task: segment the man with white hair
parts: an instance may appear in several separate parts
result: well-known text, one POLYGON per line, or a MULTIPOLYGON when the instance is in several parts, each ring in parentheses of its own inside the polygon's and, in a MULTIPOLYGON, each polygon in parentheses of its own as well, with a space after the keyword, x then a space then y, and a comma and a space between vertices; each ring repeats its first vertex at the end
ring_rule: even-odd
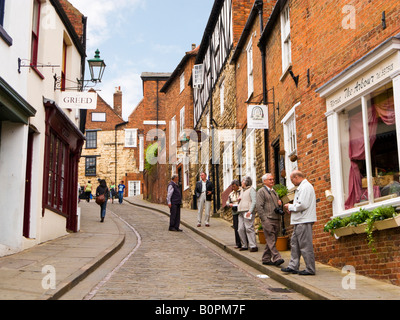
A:
POLYGON ((280 269, 284 272, 291 273, 297 273, 300 275, 315 275, 315 261, 312 234, 313 236, 312 227, 317 220, 316 209, 316 196, 313 186, 307 180, 302 172, 298 170, 296 170, 291 173, 290 178, 292 182, 297 188, 295 192, 295 198, 293 204, 285 204, 284 207, 291 215, 291 223, 294 227, 291 242, 291 258, 288 267, 280 269), (299 272, 300 258, 302 256, 306 265, 306 269, 299 272))
POLYGON ((266 240, 266 246, 262 258, 262 263, 265 265, 271 265, 280 266, 284 261, 276 247, 276 242, 278 235, 280 223, 280 215, 274 210, 282 205, 282 203, 277 194, 273 188, 274 182, 274 175, 267 173, 261 177, 264 185, 257 193, 257 197, 256 208, 262 224, 266 240))

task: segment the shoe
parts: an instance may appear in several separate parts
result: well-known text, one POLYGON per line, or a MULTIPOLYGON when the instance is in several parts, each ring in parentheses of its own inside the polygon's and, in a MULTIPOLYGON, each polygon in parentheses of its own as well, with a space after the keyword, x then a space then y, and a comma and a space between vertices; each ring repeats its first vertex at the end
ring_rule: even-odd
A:
POLYGON ((301 275, 315 275, 315 273, 309 272, 305 270, 301 271, 299 271, 298 274, 301 275))
POLYGON ((292 269, 288 267, 286 268, 282 268, 281 271, 284 272, 289 273, 296 274, 299 272, 297 271, 292 269))
POLYGON ((171 228, 171 227, 167 230, 172 231, 178 231, 174 228, 171 228))
POLYGON ((197 224, 197 227, 201 227, 201 224, 197 224))
POLYGON ((100 222, 104 222, 104 217, 102 217, 100 222))
POLYGON ((280 259, 276 261, 273 263, 273 264, 278 267, 282 264, 284 263, 284 259, 280 259))
POLYGON ((273 265, 275 264, 271 261, 265 262, 263 260, 262 264, 265 265, 273 265))
POLYGON ((210 225, 208 224, 204 225, 207 227, 210 227, 210 225))
POLYGON ((240 246, 234 246, 235 249, 240 249, 242 247, 240 246))
POLYGON ((253 247, 255 248, 250 248, 250 252, 257 252, 258 251, 258 247, 253 247))
POLYGON ((238 250, 240 251, 244 251, 249 249, 247 248, 245 248, 243 247, 238 250))
POLYGON ((183 230, 178 228, 178 229, 175 230, 178 232, 183 232, 183 230))

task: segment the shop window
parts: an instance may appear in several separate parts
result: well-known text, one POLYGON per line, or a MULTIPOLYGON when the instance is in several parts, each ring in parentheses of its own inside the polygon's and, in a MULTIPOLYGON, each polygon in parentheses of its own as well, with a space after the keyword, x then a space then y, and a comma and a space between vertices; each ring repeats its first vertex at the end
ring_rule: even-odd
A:
POLYGON ((342 160, 342 168, 345 209, 364 206, 400 196, 399 170, 398 147, 396 129, 393 88, 391 83, 364 97, 359 101, 343 110, 339 115, 340 141, 342 160))
POLYGON ((46 168, 47 173, 48 177, 47 186, 47 205, 53 209, 63 212, 65 211, 64 205, 65 187, 66 163, 67 159, 66 160, 67 148, 63 142, 56 134, 52 132, 50 136, 49 141, 48 151, 49 156, 46 168))

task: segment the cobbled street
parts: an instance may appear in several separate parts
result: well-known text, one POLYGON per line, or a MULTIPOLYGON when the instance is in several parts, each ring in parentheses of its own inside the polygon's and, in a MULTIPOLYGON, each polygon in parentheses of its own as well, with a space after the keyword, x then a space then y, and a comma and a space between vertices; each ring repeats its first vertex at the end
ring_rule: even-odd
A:
MULTIPOLYGON (((246 265, 213 245, 190 230, 183 227, 184 232, 174 232, 168 231, 168 224, 169 218, 161 213, 139 208, 124 202, 124 204, 109 204, 105 223, 109 219, 117 217, 124 221, 135 234, 136 240, 127 240, 127 244, 130 248, 122 261, 117 268, 89 292, 85 299, 101 300, 106 299, 139 299, 154 300, 161 299, 212 300, 253 299, 257 300, 268 299, 305 299, 300 295, 285 288, 274 280, 257 277, 259 272, 246 265)), ((97 205, 84 203, 84 206, 97 205)))

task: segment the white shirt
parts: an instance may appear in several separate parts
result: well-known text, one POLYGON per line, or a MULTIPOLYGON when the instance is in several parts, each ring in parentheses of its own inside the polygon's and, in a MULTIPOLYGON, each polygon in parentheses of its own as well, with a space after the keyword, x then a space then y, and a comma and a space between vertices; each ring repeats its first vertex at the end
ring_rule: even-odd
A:
POLYGON ((300 183, 300 184, 295 192, 295 196, 294 203, 289 205, 288 209, 291 213, 291 224, 309 223, 317 221, 316 208, 316 197, 314 189, 312 185, 305 179, 300 183))

